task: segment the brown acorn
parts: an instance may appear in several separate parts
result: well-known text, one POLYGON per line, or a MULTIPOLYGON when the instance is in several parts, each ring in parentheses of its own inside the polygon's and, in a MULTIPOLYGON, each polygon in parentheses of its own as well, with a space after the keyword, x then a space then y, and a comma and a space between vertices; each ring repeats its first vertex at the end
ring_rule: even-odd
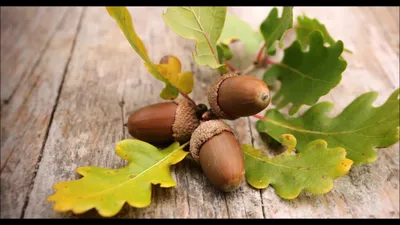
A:
POLYGON ((266 84, 261 80, 253 76, 230 74, 225 74, 218 79, 211 87, 208 92, 208 99, 211 110, 218 118, 233 120, 242 117, 250 116, 258 113, 265 109, 270 104, 270 93, 266 84))
POLYGON ((201 123, 193 133, 190 142, 190 151, 193 158, 200 163, 203 171, 210 181, 218 188, 223 191, 228 192, 232 191, 238 188, 243 181, 245 173, 244 158, 240 145, 233 132, 230 126, 221 120, 210 120, 201 123))
POLYGON ((177 99, 173 101, 154 104, 143 107, 134 112, 129 116, 127 125, 130 135, 138 139, 149 143, 158 145, 167 144, 177 141, 181 143, 189 141, 193 131, 199 126, 200 122, 196 115, 196 107, 185 99, 177 99))

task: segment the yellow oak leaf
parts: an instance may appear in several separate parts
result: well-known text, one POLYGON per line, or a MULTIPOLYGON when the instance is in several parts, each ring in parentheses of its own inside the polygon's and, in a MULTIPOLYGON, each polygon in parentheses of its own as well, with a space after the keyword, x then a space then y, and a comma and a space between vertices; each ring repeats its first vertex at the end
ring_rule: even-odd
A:
POLYGON ((189 94, 192 90, 194 86, 194 81, 192 73, 191 71, 181 73, 181 63, 179 59, 177 57, 173 56, 165 56, 160 60, 160 64, 156 65, 158 70, 170 83, 176 87, 182 92, 186 94, 189 94))
POLYGON ((170 166, 182 161, 188 153, 182 149, 188 144, 180 145, 177 141, 163 150, 158 150, 155 146, 139 140, 129 139, 118 142, 116 149, 116 154, 129 162, 126 167, 118 169, 108 169, 91 166, 82 167, 77 169, 78 173, 83 176, 81 179, 56 183, 53 187, 57 192, 46 200, 55 202, 54 210, 58 212, 65 212, 71 210, 76 214, 81 214, 91 209, 95 208, 102 217, 110 217, 116 215, 122 208, 125 202, 134 207, 141 208, 149 206, 151 202, 152 185, 160 184, 162 188, 172 187, 176 185, 170 173, 170 166))

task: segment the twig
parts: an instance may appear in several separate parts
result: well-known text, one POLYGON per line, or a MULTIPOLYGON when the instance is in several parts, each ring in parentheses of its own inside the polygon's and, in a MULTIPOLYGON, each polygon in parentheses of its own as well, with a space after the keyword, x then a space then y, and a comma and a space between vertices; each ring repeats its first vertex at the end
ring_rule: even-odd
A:
POLYGON ((180 94, 190 102, 197 108, 197 106, 195 102, 186 94, 180 91, 179 92, 180 94))
POLYGON ((257 55, 256 61, 258 62, 261 61, 262 57, 262 56, 264 52, 263 50, 264 50, 266 46, 266 42, 265 41, 262 47, 261 47, 257 55))
POLYGON ((277 63, 270 61, 268 56, 265 56, 263 60, 262 58, 260 61, 255 62, 248 67, 244 70, 242 71, 244 72, 239 72, 239 74, 249 74, 254 70, 258 68, 264 68, 268 65, 272 65, 277 63))
POLYGON ((247 75, 251 73, 249 72, 251 72, 257 68, 257 67, 254 63, 252 64, 244 70, 238 74, 243 74, 247 75))
MULTIPOLYGON (((247 75, 254 71, 255 69, 260 68, 266 68, 267 65, 272 65, 277 63, 270 61, 268 55, 266 55, 263 57, 264 50, 266 46, 266 43, 264 43, 262 47, 260 49, 257 55, 256 61, 254 62, 241 72, 239 71, 238 70, 237 74, 245 74, 247 75)), ((226 63, 229 68, 231 68, 231 66, 226 63)))
POLYGON ((268 57, 265 57, 264 62, 265 65, 270 65, 277 64, 275 62, 271 61, 270 61, 268 57))
POLYGON ((266 43, 264 43, 258 52, 256 59, 256 61, 241 72, 238 72, 238 74, 249 74, 254 70, 258 68, 261 68, 266 66, 266 62, 265 57, 266 59, 267 57, 266 55, 264 58, 262 57, 264 52, 265 46, 266 48, 266 43))
POLYGON ((237 71, 228 61, 225 61, 226 66, 234 73, 238 72, 237 71))
POLYGON ((258 119, 260 120, 264 120, 268 119, 264 117, 256 114, 254 115, 253 116, 253 117, 258 119))

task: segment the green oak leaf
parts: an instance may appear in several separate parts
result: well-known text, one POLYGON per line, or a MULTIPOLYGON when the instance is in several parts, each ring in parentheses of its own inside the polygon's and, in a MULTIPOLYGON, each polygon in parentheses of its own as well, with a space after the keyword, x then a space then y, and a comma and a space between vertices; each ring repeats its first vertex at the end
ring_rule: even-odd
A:
POLYGON ((142 59, 145 63, 145 65, 149 72, 157 79, 165 83, 165 88, 161 92, 160 97, 164 99, 174 99, 178 96, 179 92, 177 88, 170 83, 168 79, 163 76, 157 69, 154 63, 153 63, 148 55, 147 51, 143 42, 140 38, 136 33, 133 25, 131 16, 129 12, 126 7, 106 7, 107 11, 112 18, 115 19, 118 25, 133 48, 142 59))
POLYGON ((324 194, 332 190, 333 186, 333 180, 347 174, 353 164, 352 160, 346 158, 346 150, 340 147, 332 148, 328 148, 327 142, 321 139, 310 142, 306 144, 303 151, 294 155, 290 153, 296 145, 296 139, 293 135, 287 134, 279 136, 283 145, 287 146, 287 151, 271 159, 260 150, 254 149, 252 145, 243 144, 242 148, 245 158, 245 174, 247 182, 253 187, 259 189, 263 189, 271 185, 279 196, 285 199, 293 199, 297 197, 303 189, 314 194, 324 194))
POLYGON ((260 47, 261 40, 260 40, 258 35, 248 23, 231 14, 227 14, 224 26, 220 37, 217 43, 221 43, 227 46, 234 40, 239 40, 243 42, 245 47, 248 52, 253 53, 257 52, 260 47))
POLYGON ((222 43, 220 44, 218 44, 217 47, 218 57, 220 62, 223 62, 223 60, 230 60, 233 56, 233 54, 230 48, 228 48, 230 47, 222 43))
POLYGON ((275 54, 275 44, 274 46, 275 41, 280 40, 287 29, 291 28, 293 24, 293 7, 283 7, 282 17, 280 19, 278 16, 278 10, 275 6, 270 12, 266 19, 262 23, 260 26, 260 30, 264 38, 266 44, 265 48, 268 54, 275 54))
POLYGON ((261 31, 255 31, 255 38, 257 38, 258 42, 260 43, 264 40, 263 33, 262 35, 261 31))
MULTIPOLYGON (((299 40, 304 49, 308 47, 309 45, 309 41, 308 37, 312 31, 317 30, 319 30, 323 35, 325 42, 326 43, 327 43, 331 46, 335 44, 336 42, 332 37, 327 30, 325 25, 321 23, 316 19, 312 19, 306 16, 306 15, 302 15, 297 17, 297 22, 296 29, 295 27, 297 38, 295 39, 299 40)), ((347 49, 344 49, 344 51, 351 53, 351 51, 347 49)))
POLYGON ((284 59, 279 63, 274 63, 265 73, 263 79, 269 86, 271 81, 278 79, 281 83, 281 87, 273 98, 273 104, 276 104, 279 110, 289 103, 293 103, 288 113, 292 115, 298 111, 302 105, 312 105, 316 103, 320 97, 328 94, 330 90, 337 86, 341 80, 341 75, 347 66, 347 62, 340 56, 343 51, 343 44, 340 40, 330 47, 325 47, 323 37, 321 31, 314 31, 309 35, 310 43, 310 50, 307 52, 303 52, 300 42, 296 41, 284 51, 284 59))
POLYGON ((108 169, 91 166, 82 167, 77 169, 78 173, 83 176, 81 179, 61 182, 54 185, 56 193, 46 199, 51 202, 55 202, 54 210, 58 212, 66 212, 70 210, 76 214, 80 214, 94 208, 104 217, 110 217, 116 215, 121 209, 126 202, 133 207, 141 208, 149 206, 151 202, 152 185, 160 184, 160 187, 166 188, 175 186, 176 184, 171 175, 170 170, 170 166, 176 164, 185 158, 188 153, 182 149, 188 144, 181 145, 177 142, 162 150, 158 150, 155 146, 139 140, 129 139, 118 142, 116 149, 116 154, 129 162, 126 167, 118 169, 108 169))
POLYGON ((331 118, 325 114, 333 109, 333 104, 329 102, 322 102, 314 105, 302 115, 294 118, 285 118, 278 110, 274 109, 267 111, 265 115, 266 119, 257 121, 256 126, 258 132, 267 134, 276 140, 279 140, 281 134, 291 134, 296 136, 298 144, 296 150, 301 152, 305 150, 308 142, 319 139, 325 139, 331 147, 341 147, 346 149, 348 158, 354 161, 355 165, 371 163, 377 159, 377 153, 373 147, 387 147, 396 143, 399 141, 399 89, 396 89, 383 105, 374 108, 372 104, 379 94, 375 92, 370 92, 362 94, 344 109, 338 116, 331 118))
POLYGON ((166 85, 162 90, 160 94, 160 97, 163 99, 170 100, 174 99, 179 95, 179 91, 172 85, 170 84, 166 84, 166 85))
POLYGON ((196 63, 202 66, 206 65, 213 69, 220 69, 225 66, 219 63, 216 43, 220 36, 225 22, 227 7, 168 7, 167 11, 162 16, 165 22, 175 33, 184 38, 194 40, 196 41, 196 54, 192 54, 196 63))

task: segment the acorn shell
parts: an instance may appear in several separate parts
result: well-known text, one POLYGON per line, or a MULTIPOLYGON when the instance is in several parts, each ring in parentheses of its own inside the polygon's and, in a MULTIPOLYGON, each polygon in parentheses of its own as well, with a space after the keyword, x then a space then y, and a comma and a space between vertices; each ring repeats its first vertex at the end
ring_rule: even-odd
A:
POLYGON ((193 106, 190 102, 185 99, 177 99, 167 102, 163 102, 146 106, 139 109, 134 112, 129 116, 127 126, 131 136, 143 141, 153 144, 169 144, 175 141, 182 143, 189 141, 192 133, 199 126, 200 122, 196 115, 196 106, 193 106))
POLYGON ((203 171, 206 176, 216 187, 222 191, 227 192, 233 191, 239 187, 244 179, 245 175, 244 156, 240 146, 240 144, 229 125, 228 125, 221 120, 209 120, 211 121, 202 122, 192 135, 190 145, 190 150, 194 159, 199 162, 203 171))
POLYGON ((212 85, 208 92, 208 99, 211 110, 217 118, 222 119, 234 120, 238 118, 250 116, 258 113, 265 109, 270 104, 270 94, 267 85, 261 80, 254 76, 230 74, 225 74, 212 85))
POLYGON ((178 106, 176 110, 174 124, 173 122, 172 128, 173 132, 173 136, 175 140, 181 143, 186 142, 190 140, 192 134, 195 130, 200 124, 200 122, 196 114, 196 107, 192 103, 185 99, 181 98, 179 99, 175 99, 174 101, 178 106))
POLYGON ((173 102, 162 102, 160 103, 148 105, 138 109, 129 115, 127 125, 128 131, 131 136, 137 139, 151 144, 160 145, 172 143, 174 140, 172 128, 175 118, 177 104, 173 102))
POLYGON ((225 131, 231 132, 233 135, 234 133, 231 127, 227 124, 221 120, 209 120, 211 121, 206 121, 201 123, 193 133, 191 138, 190 141, 190 151, 193 158, 197 161, 199 161, 199 154, 201 146, 207 141, 216 135, 217 135, 225 131))
POLYGON ((214 115, 221 119, 231 119, 229 120, 237 119, 228 115, 219 107, 218 100, 218 92, 219 88, 223 81, 224 81, 229 78, 236 76, 238 76, 235 74, 225 74, 222 76, 209 88, 208 93, 208 101, 210 105, 210 108, 214 115))

